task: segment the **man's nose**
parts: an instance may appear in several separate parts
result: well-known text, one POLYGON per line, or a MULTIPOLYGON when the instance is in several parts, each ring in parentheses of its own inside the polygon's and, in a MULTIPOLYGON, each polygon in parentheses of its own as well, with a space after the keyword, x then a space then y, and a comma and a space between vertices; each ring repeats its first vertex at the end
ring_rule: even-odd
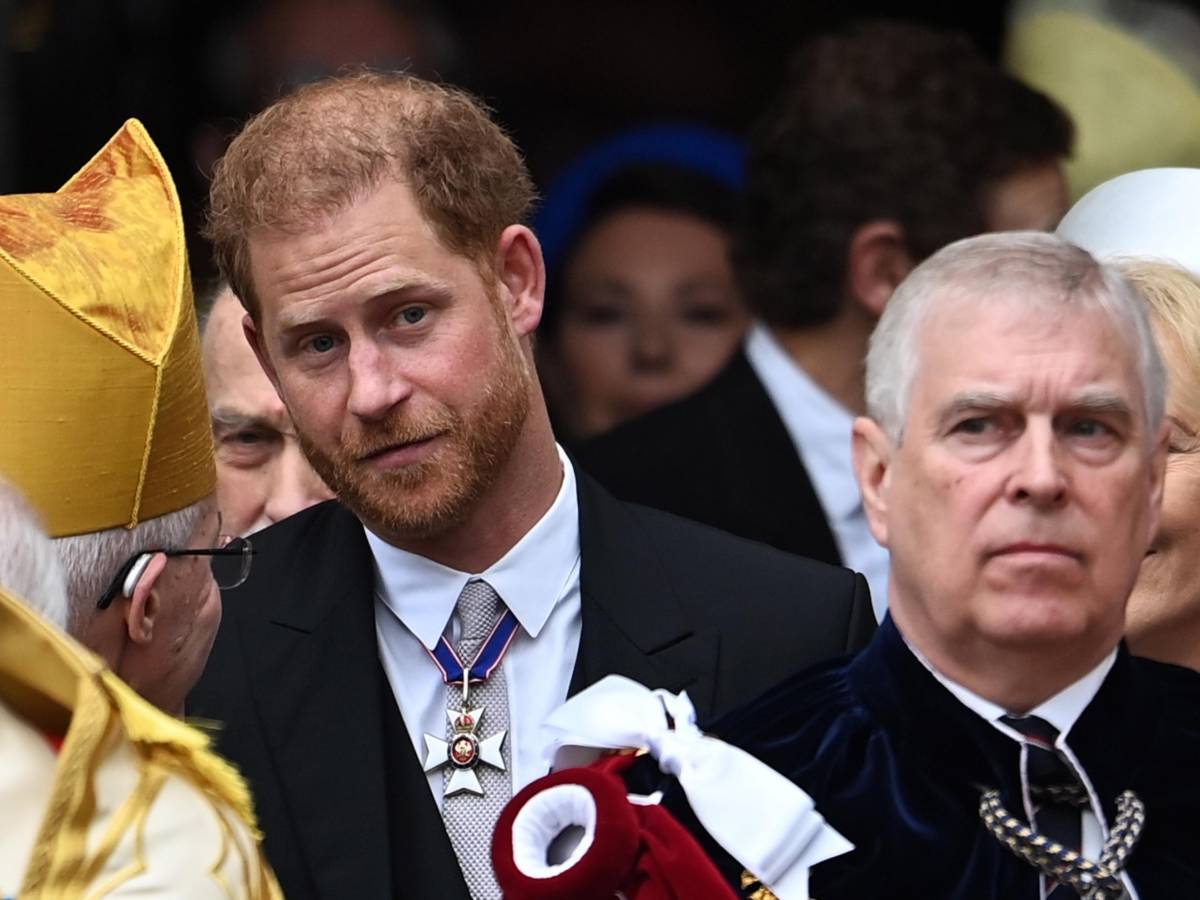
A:
POLYGON ((1015 467, 1009 481, 1009 496, 1014 502, 1025 503, 1042 508, 1052 508, 1062 504, 1067 495, 1067 479, 1063 464, 1062 449, 1052 426, 1047 423, 1030 423, 1015 448, 1017 454, 1015 467))
POLYGON ((277 522, 313 505, 333 497, 333 493, 312 468, 295 441, 285 438, 284 446, 275 466, 275 473, 264 510, 265 515, 270 522, 277 522))
POLYGON ((361 419, 371 421, 383 418, 398 404, 412 394, 412 385, 401 373, 393 358, 380 347, 371 341, 361 341, 351 347, 348 363, 350 378, 350 387, 347 406, 349 412, 361 419))

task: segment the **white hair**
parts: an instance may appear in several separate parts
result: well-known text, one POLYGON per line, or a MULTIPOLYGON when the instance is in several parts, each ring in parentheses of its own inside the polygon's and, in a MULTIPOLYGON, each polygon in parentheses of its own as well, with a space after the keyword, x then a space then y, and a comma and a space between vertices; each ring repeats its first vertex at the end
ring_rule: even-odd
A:
POLYGON ((66 628, 68 606, 65 580, 61 565, 52 543, 45 533, 38 515, 15 487, 0 478, 0 587, 22 600, 60 628, 66 628))
POLYGON ((1088 252, 1052 234, 1040 232, 1003 232, 972 237, 947 245, 913 270, 894 292, 870 340, 866 364, 866 399, 868 412, 895 444, 902 440, 911 390, 920 362, 921 330, 937 308, 972 306, 982 309, 1002 304, 1035 312, 1098 312, 1107 316, 1135 351, 1148 436, 1152 439, 1164 417, 1167 376, 1144 302, 1118 267, 1097 261, 1088 252))
POLYGON ((96 604, 124 562, 136 553, 146 549, 182 548, 186 546, 205 515, 212 499, 205 498, 183 509, 141 522, 132 529, 120 527, 78 535, 58 538, 53 542, 66 574, 69 611, 66 629, 78 638, 96 610, 96 604))

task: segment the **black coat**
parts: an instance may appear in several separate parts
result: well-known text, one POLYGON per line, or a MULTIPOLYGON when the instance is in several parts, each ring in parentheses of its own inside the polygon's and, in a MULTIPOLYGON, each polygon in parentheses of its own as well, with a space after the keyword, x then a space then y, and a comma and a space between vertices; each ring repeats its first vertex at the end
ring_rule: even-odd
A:
MULTIPOLYGON (((1038 897, 1038 872, 997 840, 979 819, 980 796, 985 788, 999 789, 1004 807, 1023 820, 1019 745, 958 701, 910 652, 889 616, 868 648, 851 661, 822 664, 781 684, 751 704, 709 724, 706 728, 752 753, 808 791, 826 820, 855 845, 855 850, 814 867, 810 884, 813 896, 831 900, 1033 900, 1038 897)), ((1132 789, 1146 804, 1146 825, 1126 869, 1142 900, 1182 900, 1200 895, 1200 783, 1195 776, 1200 753, 1200 675, 1188 669, 1133 657, 1122 648, 1111 671, 1066 738, 1096 791, 1110 827, 1115 820, 1117 796, 1132 789)), ((671 781, 663 802, 695 830, 733 881, 742 869, 713 845, 691 815, 676 783, 671 781)), ((636 776, 657 784, 661 777, 643 764, 636 776)))
POLYGON ((838 565, 842 561, 825 514, 789 432, 745 354, 739 351, 714 381, 696 393, 572 449, 582 467, 619 498, 665 510, 786 551, 838 565))
MULTIPOLYGON (((224 593, 224 619, 204 676, 187 704, 188 715, 223 722, 218 748, 242 769, 254 792, 268 856, 289 900, 312 898, 467 898, 461 873, 379 661, 374 620, 375 565, 361 525, 348 509, 331 500, 257 534, 254 572, 243 587, 224 593)), ((790 556, 668 515, 618 502, 582 474, 577 480, 580 515, 582 633, 571 693, 615 672, 651 686, 687 691, 702 717, 729 709, 810 663, 857 650, 866 643, 875 627, 865 579, 848 571, 790 556)))

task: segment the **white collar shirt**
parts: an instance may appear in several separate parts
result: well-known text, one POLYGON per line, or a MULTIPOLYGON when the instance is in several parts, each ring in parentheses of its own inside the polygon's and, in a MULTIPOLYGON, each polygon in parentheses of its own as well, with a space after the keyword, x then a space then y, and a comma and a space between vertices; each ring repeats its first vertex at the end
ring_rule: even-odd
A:
POLYGON ((851 452, 853 416, 821 388, 792 359, 762 323, 755 323, 749 331, 745 344, 746 355, 782 420, 817 494, 845 566, 862 573, 868 580, 876 619, 881 621, 886 610, 889 560, 888 551, 877 543, 870 531, 854 471, 851 452))
MULTIPOLYGON (((375 623, 380 656, 418 761, 424 762, 424 733, 444 737, 448 692, 430 652, 444 633, 455 644, 462 628, 454 612, 459 594, 470 580, 484 580, 493 587, 521 625, 502 663, 508 692, 512 793, 546 773, 540 727, 547 715, 565 701, 578 651, 581 629, 579 520, 575 476, 570 462, 559 447, 563 476, 560 490, 548 511, 502 558, 481 573, 461 572, 391 545, 367 530, 367 537, 376 563, 375 623)), ((440 769, 427 775, 432 796, 441 807, 444 777, 440 769)))
MULTIPOLYGON (((1089 795, 1091 808, 1081 812, 1082 852, 1089 859, 1098 859, 1108 828, 1102 806, 1089 777, 1069 744, 1070 731, 1096 695, 1115 662, 1117 653, 1115 648, 1094 668, 1082 677, 1023 715, 1040 717, 1059 731, 1055 746, 1068 761, 1089 795)), ((957 700, 1000 732, 1022 745, 1022 754, 1026 752, 1021 734, 1001 721, 1001 717, 1015 715, 949 678, 939 671, 912 645, 905 641, 910 650, 926 668, 957 700)), ((1026 790, 1023 798, 1027 822, 1033 818, 1033 801, 1026 790)), ((1127 875, 1121 873, 1131 900, 1138 900, 1138 895, 1127 875)), ((1048 888, 1046 879, 1042 877, 1042 897, 1046 895, 1048 888)))

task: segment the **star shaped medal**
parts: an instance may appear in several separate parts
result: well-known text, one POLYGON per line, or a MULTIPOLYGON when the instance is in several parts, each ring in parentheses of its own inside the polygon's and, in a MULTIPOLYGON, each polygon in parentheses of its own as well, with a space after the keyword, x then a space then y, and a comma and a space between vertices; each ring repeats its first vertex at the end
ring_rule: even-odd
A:
POLYGON ((445 766, 450 767, 450 776, 444 788, 444 796, 449 797, 463 792, 483 796, 484 792, 476 770, 480 764, 504 771, 503 747, 507 729, 482 738, 477 731, 486 709, 482 706, 472 706, 470 702, 471 685, 485 683, 500 664, 518 629, 516 617, 507 609, 496 621, 490 633, 469 665, 465 665, 444 635, 429 655, 441 671, 444 684, 461 684, 461 701, 457 708, 448 708, 449 740, 429 733, 424 734, 426 754, 423 766, 425 772, 433 772, 445 766))
POLYGON ((464 671, 461 708, 447 708, 447 716, 451 726, 451 737, 448 741, 425 732, 426 756, 423 771, 430 772, 447 765, 453 769, 443 795, 449 797, 466 791, 481 796, 484 792, 475 770, 480 763, 502 770, 506 769, 501 750, 507 733, 504 729, 481 740, 476 733, 484 712, 484 707, 470 708, 468 704, 470 673, 464 671))

